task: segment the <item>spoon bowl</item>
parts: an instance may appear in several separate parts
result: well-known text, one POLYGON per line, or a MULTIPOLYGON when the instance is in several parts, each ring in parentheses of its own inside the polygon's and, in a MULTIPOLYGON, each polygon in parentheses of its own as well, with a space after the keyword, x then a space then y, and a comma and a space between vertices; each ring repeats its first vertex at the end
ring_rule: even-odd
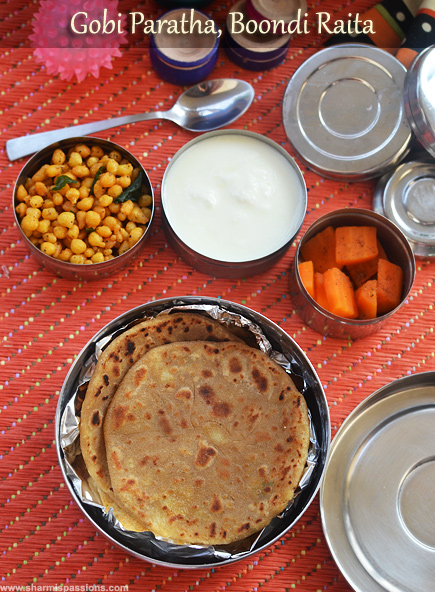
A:
POLYGON ((188 131, 197 132, 205 132, 214 130, 230 124, 242 115, 250 106, 254 97, 254 89, 248 82, 236 79, 215 79, 202 82, 188 89, 180 95, 172 108, 166 111, 160 111, 128 115, 97 122, 93 122, 71 127, 34 134, 12 139, 6 142, 6 150, 10 160, 14 160, 41 150, 48 144, 65 139, 72 136, 83 136, 115 127, 152 119, 164 119, 172 121, 188 131))
POLYGON ((170 113, 172 117, 164 117, 172 120, 185 129, 194 132, 205 132, 214 130, 230 124, 240 117, 250 106, 254 97, 254 90, 248 82, 242 80, 228 79, 218 79, 200 83, 188 89, 181 95, 172 108, 166 114, 170 113))

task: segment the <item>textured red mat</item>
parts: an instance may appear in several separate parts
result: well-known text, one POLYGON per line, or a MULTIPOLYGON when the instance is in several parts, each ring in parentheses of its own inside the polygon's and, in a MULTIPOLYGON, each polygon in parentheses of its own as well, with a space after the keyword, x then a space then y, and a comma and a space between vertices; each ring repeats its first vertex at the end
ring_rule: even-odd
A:
MULTIPOLYGON (((10 163, 5 154, 5 140, 19 135, 116 115, 127 109, 133 112, 170 106, 182 89, 160 81, 152 71, 146 48, 133 47, 113 62, 113 70, 104 69, 98 79, 67 83, 49 75, 35 60, 26 40, 35 4, 24 0, 2 2, 0 24, 0 169, 0 315, 2 339, 0 362, 0 533, 0 590, 3 585, 128 585, 130 590, 199 591, 264 591, 342 592, 351 590, 332 559, 322 533, 318 497, 292 531, 263 553, 224 568, 195 571, 174 570, 152 565, 125 554, 98 534, 71 500, 58 466, 54 442, 54 417, 58 395, 72 360, 94 333, 118 315, 142 303, 163 297, 191 294, 219 297, 242 303, 268 316, 286 330, 307 353, 322 380, 330 407, 333 435, 350 411, 374 390, 404 375, 434 369, 434 263, 418 260, 416 280, 407 303, 377 335, 353 343, 325 338, 306 327, 294 313, 288 293, 288 270, 295 251, 294 245, 279 263, 262 275, 244 281, 215 279, 192 270, 172 252, 161 229, 159 210, 152 238, 142 254, 128 269, 100 282, 80 283, 56 278, 37 264, 21 241, 14 223, 11 199, 14 181, 25 161, 10 163)), ((251 108, 234 126, 268 135, 291 152, 281 121, 281 101, 288 80, 298 65, 320 46, 321 40, 313 34, 295 39, 284 63, 274 70, 258 74, 236 68, 221 51, 213 77, 240 77, 254 84, 256 98, 251 108)), ((169 158, 193 135, 168 122, 151 122, 108 131, 102 135, 126 146, 142 161, 154 184, 157 201, 162 176, 169 158)), ((319 216, 342 206, 370 208, 373 183, 331 182, 303 168, 308 188, 308 209, 302 232, 319 216)), ((361 11, 374 3, 369 1, 337 2, 311 2, 311 9, 336 12, 361 11)), ((221 24, 231 1, 212 2, 208 12, 221 24)), ((138 8, 156 16, 158 11, 152 2, 138 8)), ((120 10, 127 11, 133 2, 120 1, 120 10)))

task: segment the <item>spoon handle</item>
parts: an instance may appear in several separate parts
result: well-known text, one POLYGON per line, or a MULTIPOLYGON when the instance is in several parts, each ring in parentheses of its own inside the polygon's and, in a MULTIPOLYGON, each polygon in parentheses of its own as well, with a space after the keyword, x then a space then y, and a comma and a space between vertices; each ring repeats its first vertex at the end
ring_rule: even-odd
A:
POLYGON ((123 116, 101 121, 87 123, 66 128, 28 135, 12 139, 6 142, 6 150, 10 160, 14 160, 38 151, 50 144, 57 141, 77 136, 83 136, 115 127, 152 119, 169 119, 168 115, 170 111, 164 112, 160 112, 156 112, 142 113, 123 116))

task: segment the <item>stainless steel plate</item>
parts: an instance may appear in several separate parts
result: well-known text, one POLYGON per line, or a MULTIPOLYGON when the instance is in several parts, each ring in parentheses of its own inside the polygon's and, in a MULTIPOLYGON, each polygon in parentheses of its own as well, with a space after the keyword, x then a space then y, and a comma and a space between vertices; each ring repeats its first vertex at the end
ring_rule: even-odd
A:
POLYGON ((435 371, 402 378, 387 385, 370 396, 353 411, 340 428, 332 444, 330 457, 321 489, 321 516, 325 535, 335 561, 350 584, 358 592, 422 592, 434 589, 435 577, 435 371))
POLYGON ((396 58, 381 49, 361 44, 346 44, 321 50, 305 61, 294 74, 287 87, 283 103, 283 120, 287 137, 303 161, 312 169, 332 178, 355 180, 379 176, 398 163, 407 152, 411 137, 411 130, 405 115, 403 96, 403 88, 406 70, 396 58))

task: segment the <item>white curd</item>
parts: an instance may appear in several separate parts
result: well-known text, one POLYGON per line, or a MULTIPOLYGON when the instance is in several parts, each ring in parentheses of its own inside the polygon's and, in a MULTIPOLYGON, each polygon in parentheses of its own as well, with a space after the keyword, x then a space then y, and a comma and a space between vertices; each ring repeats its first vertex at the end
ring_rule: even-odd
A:
POLYGON ((305 213, 305 188, 296 170, 280 151, 259 138, 236 133, 213 135, 190 146, 171 163, 165 175, 162 190, 162 199, 166 215, 173 230, 187 246, 206 257, 227 262, 241 262, 255 260, 271 254, 285 245, 297 232, 305 213))

